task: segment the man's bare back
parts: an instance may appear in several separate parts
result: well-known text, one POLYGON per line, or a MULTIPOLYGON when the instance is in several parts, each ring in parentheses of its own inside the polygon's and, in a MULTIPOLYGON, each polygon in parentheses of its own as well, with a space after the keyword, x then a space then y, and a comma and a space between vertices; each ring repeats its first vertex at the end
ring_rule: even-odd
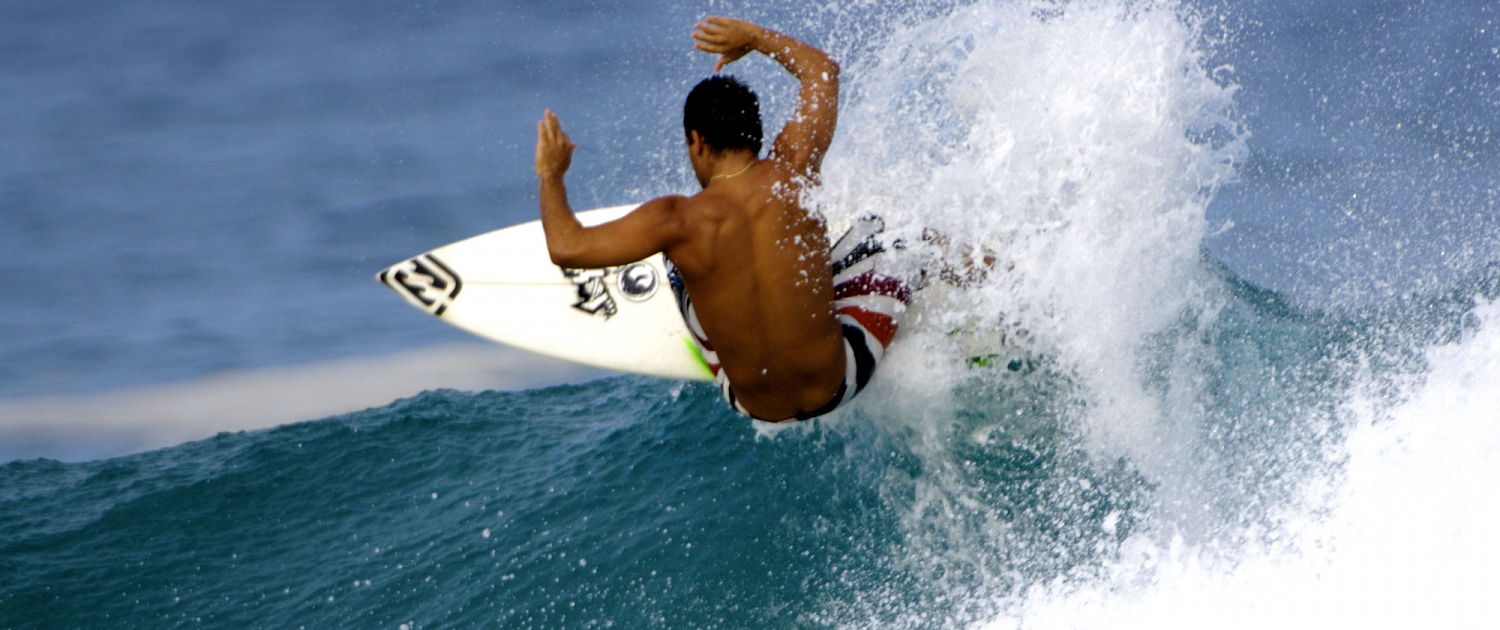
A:
POLYGON ((767 159, 738 176, 712 182, 703 192, 682 201, 679 206, 691 238, 665 252, 678 269, 697 310, 705 334, 710 338, 741 404, 759 418, 786 418, 822 407, 834 394, 843 378, 845 360, 840 327, 832 315, 833 286, 828 257, 828 245, 824 223, 791 200, 772 192, 775 187, 788 182, 767 159))
MULTIPOLYGON (((753 133, 737 130, 744 126, 742 104, 725 105, 745 87, 730 79, 710 78, 690 94, 684 120, 689 158, 703 190, 692 197, 671 196, 654 199, 617 221, 588 229, 581 226, 568 208, 563 180, 574 147, 550 110, 539 125, 537 159, 543 224, 554 263, 568 267, 591 268, 625 264, 662 251, 676 268, 692 306, 683 313, 701 325, 700 343, 722 363, 721 385, 730 401, 754 417, 773 420, 808 417, 839 403, 850 385, 848 327, 836 318, 834 279, 824 221, 799 205, 803 187, 815 181, 836 125, 839 68, 825 53, 794 39, 740 20, 712 17, 698 24, 693 35, 697 49, 720 56, 715 71, 752 51, 766 54, 799 79, 799 109, 777 138, 765 159, 759 159, 760 135, 758 105, 752 92, 747 106, 754 109, 753 133), (701 88, 708 94, 710 105, 694 105, 701 88), (720 127, 738 126, 731 134, 720 127)), ((862 388, 873 365, 864 371, 857 385, 862 388)))

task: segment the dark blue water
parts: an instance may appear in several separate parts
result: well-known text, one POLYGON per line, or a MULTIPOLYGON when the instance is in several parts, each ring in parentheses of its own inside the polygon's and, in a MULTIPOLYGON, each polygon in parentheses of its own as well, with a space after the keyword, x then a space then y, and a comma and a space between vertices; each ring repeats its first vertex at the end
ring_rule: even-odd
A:
MULTIPOLYGON (((1490 487, 1500 471, 1500 324, 1500 151, 1500 9, 1490 2, 1259 2, 1217 4, 953 2, 710 7, 764 21, 829 47, 844 64, 847 91, 822 202, 833 219, 879 210, 897 231, 931 224, 996 246, 1008 270, 981 291, 924 293, 872 387, 850 411, 784 432, 749 426, 704 386, 628 376, 526 391, 433 391, 362 411, 97 461, 59 463, 40 451, 0 465, 0 628, 340 627, 363 628, 815 628, 1290 627, 1483 627, 1500 551, 1489 532, 1500 508, 1490 487)), ((0 302, 0 398, 66 397, 258 368, 391 353, 465 338, 388 295, 369 275, 390 262, 475 233, 533 218, 532 133, 541 108, 557 108, 579 147, 569 182, 578 209, 692 190, 680 152, 679 98, 713 63, 687 49, 687 35, 705 7, 683 2, 155 2, 11 2, 0 9, 0 274, 12 282, 0 302)), ((785 115, 791 87, 769 63, 749 61, 737 70, 763 91, 773 126, 785 115)))
MULTIPOLYGON (((0 269, 11 281, 0 319, 0 395, 15 397, 164 382, 230 369, 372 354, 463 338, 422 320, 367 286, 365 276, 391 261, 484 230, 532 218, 531 121, 543 107, 558 107, 583 145, 573 180, 575 204, 590 207, 683 190, 690 184, 676 153, 676 100, 705 64, 682 45, 698 8, 673 2, 537 3, 197 3, 154 0, 97 6, 84 2, 7 3, 0 23, 0 130, 0 246, 8 253, 0 269)), ((1205 243, 1217 257, 1253 280, 1311 300, 1335 291, 1365 302, 1443 281, 1492 258, 1496 249, 1496 46, 1494 5, 1478 2, 1248 3, 1219 8, 1209 30, 1226 29, 1209 63, 1232 67, 1240 118, 1253 135, 1251 157, 1238 171, 1245 184, 1224 189, 1210 209, 1212 227, 1235 226, 1205 243)), ((856 58, 888 37, 891 22, 941 11, 944 5, 909 4, 885 9, 760 8, 754 11, 856 58)))
MULTIPOLYGON (((0 320, 0 396, 84 391, 181 379, 221 370, 371 354, 462 338, 441 327, 427 326, 369 286, 368 277, 390 261, 488 229, 532 218, 529 130, 542 108, 587 99, 605 103, 598 109, 577 108, 581 134, 608 124, 626 133, 637 127, 612 122, 650 100, 640 87, 660 84, 670 65, 651 25, 670 21, 672 7, 541 3, 288 3, 148 2, 10 3, 1 10, 0 99, 6 143, 0 151, 0 245, 7 253, 4 274, 15 279, 0 320), (587 33, 608 23, 608 38, 587 33)), ((591 159, 575 179, 598 180, 605 160, 591 159)), ((599 200, 598 184, 578 196, 582 204, 599 200)))

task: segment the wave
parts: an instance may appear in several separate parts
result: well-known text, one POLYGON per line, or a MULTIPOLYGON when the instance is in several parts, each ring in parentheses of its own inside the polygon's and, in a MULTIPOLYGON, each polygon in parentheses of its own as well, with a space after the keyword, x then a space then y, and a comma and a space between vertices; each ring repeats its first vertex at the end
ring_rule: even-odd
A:
POLYGON ((381 357, 361 357, 263 369, 228 371, 189 381, 88 394, 0 399, 0 461, 40 457, 76 461, 106 458, 198 440, 226 431, 251 431, 384 404, 395 397, 408 396, 436 387, 479 389, 517 389, 599 377, 600 371, 487 344, 452 344, 407 351, 381 357))
POLYGON ((75 465, 39 459, 0 465, 0 620, 8 627, 80 627, 107 617, 120 627, 158 627, 196 621, 217 626, 557 627, 572 626, 762 627, 789 623, 825 627, 1092 627, 1128 624, 1257 627, 1337 613, 1333 626, 1354 618, 1465 621, 1490 585, 1465 569, 1490 552, 1486 524, 1496 508, 1483 488, 1496 471, 1495 399, 1487 386, 1500 372, 1495 304, 1483 303, 1464 317, 1473 323, 1458 339, 1414 347, 1422 368, 1386 376, 1399 387, 1383 390, 1372 364, 1347 358, 1369 348, 1307 318, 1276 318, 1236 300, 1210 332, 1215 369, 1202 373, 1195 430, 1167 432, 1157 448, 1192 459, 1180 469, 1150 468, 1132 456, 1106 457, 1089 448, 1078 382, 1044 358, 1032 372, 980 367, 913 404, 900 374, 885 375, 853 411, 764 436, 726 409, 711 386, 628 376, 519 392, 432 391, 375 409, 261 431, 234 433, 148 453, 75 465))

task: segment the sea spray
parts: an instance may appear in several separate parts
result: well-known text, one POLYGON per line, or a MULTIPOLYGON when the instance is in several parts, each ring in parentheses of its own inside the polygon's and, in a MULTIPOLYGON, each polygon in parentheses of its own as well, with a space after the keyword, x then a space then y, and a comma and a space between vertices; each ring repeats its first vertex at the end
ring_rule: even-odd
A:
MULTIPOLYGON (((1208 66, 1205 35, 1196 14, 1175 3, 978 3, 898 31, 851 75, 839 139, 824 170, 827 184, 813 195, 837 226, 869 211, 885 217, 891 237, 905 242, 908 267, 975 264, 984 250, 935 247, 923 234, 933 229, 999 255, 982 288, 929 288, 914 307, 863 412, 899 438, 921 462, 921 474, 888 481, 887 497, 906 508, 905 541, 889 561, 912 578, 907 594, 876 588, 869 602, 834 606, 858 621, 897 609, 896 627, 1099 627, 1126 619, 1171 626, 1224 622, 1208 601, 1246 612, 1234 622, 1259 628, 1332 611, 1294 588, 1321 589, 1352 606, 1370 601, 1367 578, 1391 537, 1373 534, 1358 505, 1393 506, 1369 477, 1393 484, 1381 453, 1405 441, 1369 418, 1377 410, 1438 386, 1456 400, 1472 393, 1471 374, 1456 383, 1423 386, 1421 353, 1454 324, 1396 314, 1353 316, 1304 311, 1261 294, 1203 255, 1206 208, 1246 156, 1249 134, 1236 120, 1232 69, 1208 66), (1323 583, 1319 567, 1338 565, 1340 584, 1323 583), (1201 604, 1172 609, 1180 592, 1196 593, 1201 604), (1252 615, 1259 603, 1279 597, 1286 603, 1252 615), (1383 437, 1381 450, 1361 445, 1372 432, 1383 437)), ((1471 534, 1494 505, 1468 506, 1445 493, 1436 512, 1456 515, 1451 532, 1476 550, 1491 547, 1471 534)), ((1458 605, 1474 583, 1457 577, 1422 591, 1458 605)), ((1427 569, 1463 565, 1453 545, 1435 544, 1437 560, 1397 555, 1427 569)), ((1493 440, 1487 431, 1457 461, 1493 459, 1493 440)), ((1419 517, 1414 534, 1433 531, 1435 522, 1419 517)))
POLYGON ((927 469, 910 487, 913 571, 939 575, 940 591, 1002 593, 1089 567, 1093 559, 1110 552, 1146 509, 1142 488, 1154 488, 1152 518, 1169 518, 1177 528, 1213 529, 1189 515, 1220 490, 1203 482, 1213 463, 1203 443, 1202 374, 1212 368, 1201 330, 1213 326, 1224 297, 1200 258, 1206 207, 1243 155, 1248 134, 1233 118, 1233 88, 1224 69, 1207 67, 1204 36, 1195 17, 1177 3, 1047 2, 980 2, 895 32, 877 52, 850 70, 840 132, 824 170, 826 184, 812 195, 836 228, 867 212, 884 217, 890 238, 908 245, 896 258, 906 276, 919 266, 973 267, 989 252, 997 258, 982 287, 954 289, 937 284, 919 297, 879 382, 893 394, 869 396, 868 413, 910 433, 927 469), (995 490, 1007 460, 1032 481, 1020 484, 1034 496, 995 490), (931 230, 958 246, 936 247, 931 230))
POLYGON ((898 34, 868 66, 851 71, 851 96, 818 198, 837 208, 835 223, 869 211, 885 217, 893 236, 916 244, 925 228, 989 246, 1000 255, 986 287, 952 296, 954 308, 925 312, 909 329, 915 336, 962 327, 1015 327, 1005 343, 1057 358, 1062 368, 1089 382, 1091 401, 1110 422, 1094 425, 1096 447, 1115 445, 1131 453, 1130 443, 1150 439, 1118 429, 1121 416, 1140 419, 1160 414, 1154 403, 1137 397, 1139 374, 1131 360, 1145 336, 1171 325, 1196 298, 1204 209, 1216 188, 1232 174, 1232 161, 1242 150, 1245 133, 1227 116, 1234 88, 1210 77, 1197 32, 1173 3, 980 3, 898 34))

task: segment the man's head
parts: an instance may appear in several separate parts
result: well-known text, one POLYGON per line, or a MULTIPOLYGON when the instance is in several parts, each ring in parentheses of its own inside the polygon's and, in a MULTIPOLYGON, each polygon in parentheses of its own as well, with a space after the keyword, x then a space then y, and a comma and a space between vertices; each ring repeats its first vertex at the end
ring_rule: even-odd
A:
POLYGON ((691 145, 695 131, 712 154, 721 155, 726 152, 748 150, 758 156, 762 143, 762 127, 757 96, 751 89, 731 76, 715 75, 700 82, 688 95, 684 108, 684 130, 691 145))

